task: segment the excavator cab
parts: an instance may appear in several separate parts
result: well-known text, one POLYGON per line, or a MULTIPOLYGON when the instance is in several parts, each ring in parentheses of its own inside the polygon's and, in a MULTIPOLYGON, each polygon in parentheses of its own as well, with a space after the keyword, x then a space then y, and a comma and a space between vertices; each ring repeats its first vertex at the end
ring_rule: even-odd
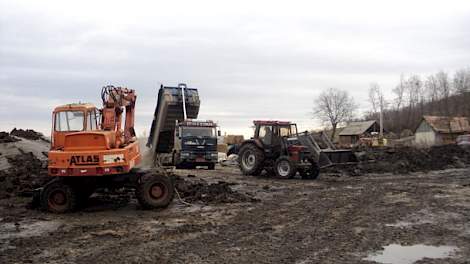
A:
POLYGON ((64 148, 65 136, 74 133, 85 131, 95 131, 100 130, 100 112, 93 104, 69 104, 62 106, 56 107, 53 113, 52 122, 52 132, 51 139, 52 139, 51 150, 64 148))

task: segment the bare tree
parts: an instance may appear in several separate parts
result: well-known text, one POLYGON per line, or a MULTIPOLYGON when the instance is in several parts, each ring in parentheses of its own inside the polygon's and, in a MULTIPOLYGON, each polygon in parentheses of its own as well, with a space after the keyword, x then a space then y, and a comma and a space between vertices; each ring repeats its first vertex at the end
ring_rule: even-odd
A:
POLYGON ((453 86, 455 90, 458 94, 465 94, 466 92, 470 92, 470 68, 466 69, 462 69, 455 72, 453 80, 453 86))
POLYGON ((374 115, 377 114, 379 106, 379 100, 378 95, 380 88, 378 84, 376 83, 371 83, 369 89, 369 101, 371 105, 372 109, 372 112, 374 115))
POLYGON ((428 99, 428 102, 430 102, 430 110, 433 115, 436 111, 435 106, 436 103, 439 99, 439 94, 438 83, 437 78, 433 75, 429 75, 426 80, 425 83, 425 94, 428 99))
POLYGON ((379 85, 379 84, 374 82, 370 84, 369 93, 369 101, 370 101, 373 108, 374 119, 378 112, 379 113, 380 129, 380 136, 383 136, 383 128, 384 112, 387 106, 387 101, 386 103, 385 97, 379 85))
POLYGON ((324 123, 327 123, 331 125, 332 129, 331 139, 333 140, 336 133, 337 127, 339 124, 344 123, 352 119, 354 112, 357 108, 357 106, 354 101, 353 97, 350 96, 347 91, 342 90, 334 88, 330 88, 321 92, 319 96, 315 99, 314 104, 313 112, 314 116, 313 117, 320 120, 324 123))
POLYGON ((404 76, 405 75, 401 74, 400 79, 400 83, 393 89, 393 93, 394 93, 396 97, 395 100, 396 109, 398 112, 401 108, 404 102, 404 98, 406 87, 405 83, 404 76))

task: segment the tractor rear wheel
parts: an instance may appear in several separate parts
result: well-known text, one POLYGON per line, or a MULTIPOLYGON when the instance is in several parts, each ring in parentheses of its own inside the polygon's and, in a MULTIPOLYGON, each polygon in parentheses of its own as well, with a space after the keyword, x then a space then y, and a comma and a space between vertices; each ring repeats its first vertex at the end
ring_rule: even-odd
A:
POLYGON ((263 169, 264 155, 261 149, 253 144, 247 144, 242 146, 239 152, 239 165, 241 172, 245 175, 251 175, 256 176, 260 175, 263 169))
POLYGON ((79 198, 78 197, 77 190, 69 184, 67 184, 60 180, 53 180, 47 184, 44 188, 41 193, 41 205, 42 209, 54 213, 64 213, 74 211, 77 207, 79 198))
POLYGON ((145 209, 150 209, 165 208, 170 204, 174 197, 174 187, 172 182, 169 177, 158 175, 144 175, 140 180, 136 187, 136 196, 141 206, 145 209))
POLYGON ((297 171, 295 164, 286 156, 281 156, 276 160, 274 168, 275 173, 278 178, 286 179, 290 179, 294 177, 297 171))
POLYGON ((300 171, 299 172, 302 177, 302 179, 313 179, 311 180, 318 178, 319 174, 320 174, 320 170, 319 166, 315 163, 311 165, 312 166, 304 170, 300 171))

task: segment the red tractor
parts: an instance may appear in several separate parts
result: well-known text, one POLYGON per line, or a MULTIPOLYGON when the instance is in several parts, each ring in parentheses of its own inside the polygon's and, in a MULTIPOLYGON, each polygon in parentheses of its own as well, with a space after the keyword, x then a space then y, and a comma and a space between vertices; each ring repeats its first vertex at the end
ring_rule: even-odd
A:
POLYGON ((273 173, 279 178, 293 178, 298 171, 303 179, 316 179, 319 175, 321 168, 341 164, 357 163, 357 157, 349 150, 344 150, 338 149, 326 138, 322 134, 303 132, 305 133, 298 133, 296 123, 281 121, 259 121, 254 121, 255 129, 254 137, 243 142, 239 151, 239 166, 243 174, 256 176, 261 174, 264 169, 269 174, 273 173))
POLYGON ((255 129, 254 137, 248 140, 244 141, 240 147, 239 156, 239 165, 243 174, 248 175, 260 175, 264 169, 269 173, 273 173, 280 178, 293 178, 298 171, 303 179, 314 179, 319 176, 320 168, 309 149, 298 141, 297 125, 293 123, 282 121, 254 121, 255 129))

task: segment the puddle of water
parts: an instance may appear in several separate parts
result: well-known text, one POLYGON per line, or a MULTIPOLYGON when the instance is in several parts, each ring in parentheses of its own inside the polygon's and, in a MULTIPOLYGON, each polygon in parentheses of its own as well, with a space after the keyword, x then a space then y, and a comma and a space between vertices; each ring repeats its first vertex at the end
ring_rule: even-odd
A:
POLYGON ((433 222, 429 220, 421 220, 419 221, 412 222, 406 221, 399 221, 395 223, 391 224, 385 224, 385 226, 390 227, 407 227, 415 225, 428 224, 432 224, 433 222))
POLYGON ((380 263, 393 264, 411 264, 415 262, 424 258, 444 258, 448 257, 458 249, 456 247, 448 246, 432 246, 420 245, 404 246, 397 244, 391 244, 384 247, 384 251, 377 252, 370 255, 363 260, 375 261, 380 263))
POLYGON ((54 221, 38 221, 36 222, 20 222, 18 226, 13 223, 5 223, 0 225, 0 240, 4 239, 15 238, 23 238, 35 236, 39 236, 45 233, 50 232, 57 230, 61 223, 54 221))

